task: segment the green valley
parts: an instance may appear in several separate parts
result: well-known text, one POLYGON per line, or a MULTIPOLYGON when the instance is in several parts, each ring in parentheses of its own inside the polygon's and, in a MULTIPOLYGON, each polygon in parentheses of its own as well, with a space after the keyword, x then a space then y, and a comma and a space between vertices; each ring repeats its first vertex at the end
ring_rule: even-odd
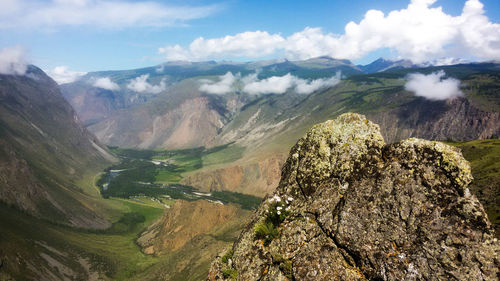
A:
POLYGON ((150 197, 162 203, 177 199, 191 201, 203 199, 225 204, 230 203, 235 203, 248 210, 255 209, 260 203, 261 199, 254 196, 228 191, 215 191, 208 193, 200 193, 196 188, 178 183, 185 173, 197 170, 203 167, 231 161, 236 157, 241 157, 239 148, 233 148, 231 144, 208 149, 200 148, 177 150, 140 150, 112 148, 113 152, 122 159, 120 163, 107 168, 97 182, 104 198, 115 197, 132 199, 141 202, 137 197, 142 196, 150 197), (224 157, 220 155, 224 150, 224 157))

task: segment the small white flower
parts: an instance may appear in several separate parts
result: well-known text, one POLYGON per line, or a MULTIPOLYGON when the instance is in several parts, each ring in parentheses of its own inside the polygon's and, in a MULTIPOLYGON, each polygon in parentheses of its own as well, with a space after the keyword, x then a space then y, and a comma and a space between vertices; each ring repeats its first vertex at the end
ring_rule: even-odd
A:
POLYGON ((282 209, 282 207, 281 206, 277 206, 277 208, 276 208, 278 211, 282 209))
POLYGON ((276 212, 278 213, 276 214, 281 215, 281 212, 279 211, 276 212))
POLYGON ((276 202, 281 202, 281 198, 279 196, 277 197, 276 198, 276 202))
POLYGON ((471 197, 471 194, 469 189, 467 188, 466 187, 464 197, 471 197))
POLYGON ((292 202, 294 199, 292 197, 288 197, 287 200, 287 201, 292 202))

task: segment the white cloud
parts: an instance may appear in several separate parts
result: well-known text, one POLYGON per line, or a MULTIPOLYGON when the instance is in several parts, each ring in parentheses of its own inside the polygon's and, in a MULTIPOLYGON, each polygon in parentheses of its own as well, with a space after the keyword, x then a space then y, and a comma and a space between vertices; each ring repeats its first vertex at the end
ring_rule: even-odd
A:
POLYGON ((69 70, 67 66, 58 66, 51 70, 47 70, 46 73, 59 84, 62 84, 74 82, 82 76, 88 73, 84 72, 73 71, 69 70))
POLYGON ((149 74, 145 74, 130 80, 129 85, 128 83, 127 88, 133 91, 141 93, 146 93, 157 94, 165 90, 166 88, 166 83, 165 79, 162 79, 158 85, 153 85, 147 82, 149 78, 149 74))
POLYGON ((271 93, 274 94, 283 94, 289 89, 294 86, 294 82, 297 78, 289 73, 283 76, 274 76, 261 80, 251 82, 243 86, 243 91, 249 94, 255 95, 271 93))
POLYGON ((329 78, 325 78, 313 80, 309 81, 301 79, 296 79, 296 86, 295 90, 297 93, 304 94, 309 94, 313 92, 322 88, 328 87, 332 87, 336 85, 340 82, 340 78, 341 76, 340 72, 337 72, 337 75, 333 77, 329 78))
POLYGON ((96 87, 108 90, 115 91, 113 90, 118 90, 120 89, 119 85, 115 83, 108 77, 103 77, 95 80, 95 81, 93 84, 94 87, 96 87))
POLYGON ((28 64, 26 60, 26 56, 24 50, 20 47, 15 47, 9 48, 0 49, 0 74, 15 75, 24 75, 27 69, 28 64))
POLYGON ((251 74, 243 77, 239 74, 233 75, 230 71, 219 77, 219 81, 215 82, 205 79, 199 80, 202 84, 199 88, 200 91, 212 94, 226 94, 240 90, 251 95, 272 94, 283 94, 289 90, 293 90, 300 94, 309 94, 321 88, 334 86, 340 82, 340 72, 338 72, 336 76, 329 78, 324 78, 312 80, 305 80, 292 75, 289 73, 283 76, 274 76, 260 80, 258 78, 258 73, 251 74))
POLYGON ((280 53, 290 59, 306 59, 325 55, 342 59, 358 59, 378 49, 387 48, 394 50, 400 58, 409 59, 416 63, 450 56, 483 59, 500 59, 500 24, 491 22, 484 14, 483 4, 478 0, 467 0, 460 16, 453 16, 445 13, 441 7, 432 7, 436 0, 412 0, 406 9, 392 11, 386 15, 378 10, 368 10, 360 23, 350 22, 346 25, 344 34, 338 35, 323 32, 321 28, 314 28, 308 27, 287 37, 277 34, 270 34, 264 31, 245 32, 234 35, 211 39, 197 38, 186 48, 177 45, 160 48, 159 53, 165 54, 166 59, 196 60, 235 57, 261 57, 273 54, 280 53))
POLYGON ((228 56, 235 57, 259 57, 271 54, 275 52, 277 46, 281 45, 285 41, 280 35, 276 34, 272 35, 264 31, 253 31, 240 33, 233 36, 226 36, 221 38, 207 39, 200 37, 194 40, 190 45, 188 51, 178 45, 170 46, 159 48, 159 54, 165 54, 168 60, 182 60, 210 58, 223 58, 228 56))
POLYGON ((409 74, 407 78, 408 80, 404 87, 408 91, 414 92, 416 96, 421 96, 431 100, 444 100, 464 95, 460 89, 460 81, 456 79, 452 78, 444 79, 445 75, 445 71, 441 70, 427 75, 418 73, 409 74))
POLYGON ((136 1, 114 0, 53 0, 49 1, 37 0, 0 0, 0 28, 44 28, 53 29, 62 26, 95 26, 101 28, 116 28, 146 26, 152 26, 156 27, 174 25, 190 20, 205 17, 213 13, 218 9, 218 5, 202 6, 174 6, 165 4, 160 1, 136 1))
POLYGON ((233 85, 236 81, 239 75, 235 76, 230 72, 228 72, 224 75, 220 76, 220 81, 213 83, 212 81, 208 81, 204 79, 203 78, 200 82, 204 83, 199 87, 199 90, 210 94, 226 94, 232 91, 234 91, 233 86, 233 85))

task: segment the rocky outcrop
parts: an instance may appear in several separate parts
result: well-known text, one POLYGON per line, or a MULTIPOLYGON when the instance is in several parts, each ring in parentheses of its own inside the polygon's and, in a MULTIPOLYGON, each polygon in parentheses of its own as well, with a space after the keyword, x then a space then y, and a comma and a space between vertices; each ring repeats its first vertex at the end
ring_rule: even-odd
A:
POLYGON ((280 183, 274 194, 263 202, 233 247, 213 263, 207 280, 462 280, 498 280, 500 244, 494 237, 494 232, 480 203, 467 187, 472 180, 469 164, 457 149, 440 143, 416 139, 409 139, 393 144, 385 144, 378 127, 360 115, 348 113, 313 127, 292 149, 283 169, 280 183))

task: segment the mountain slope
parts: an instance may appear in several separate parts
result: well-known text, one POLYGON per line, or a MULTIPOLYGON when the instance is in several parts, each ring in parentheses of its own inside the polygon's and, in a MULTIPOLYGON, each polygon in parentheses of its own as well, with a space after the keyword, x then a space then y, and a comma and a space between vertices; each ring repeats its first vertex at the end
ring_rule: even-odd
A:
MULTIPOLYGON (((397 70, 376 74, 349 77, 333 88, 318 91, 308 96, 292 94, 265 96, 245 105, 218 134, 215 144, 229 143, 246 148, 245 153, 241 159, 224 167, 208 167, 185 176, 184 183, 201 188, 216 190, 227 188, 231 186, 224 175, 235 170, 242 171, 241 180, 235 190, 256 195, 272 191, 277 183, 277 177, 258 172, 257 167, 270 167, 265 165, 271 159, 278 159, 282 163, 286 154, 295 141, 311 126, 318 122, 332 119, 345 112, 351 111, 365 114, 369 120, 379 123, 382 134, 387 142, 393 142, 410 137, 417 137, 438 140, 452 140, 459 141, 489 138, 496 138, 500 133, 500 102, 499 98, 500 78, 498 65, 469 65, 446 67, 446 72, 461 79, 464 85, 465 97, 443 101, 431 101, 414 95, 404 90, 405 76, 408 70, 397 70)), ((427 69, 417 71, 428 73, 441 68, 427 69)))
POLYGON ((89 184, 83 184, 95 173, 114 159, 87 130, 82 127, 74 111, 62 96, 56 83, 36 67, 30 66, 25 76, 0 75, 0 178, 2 187, 0 191, 0 200, 4 203, 45 219, 80 227, 105 227, 110 224, 99 211, 100 207, 98 203, 99 193, 89 184))
POLYGON ((168 87, 186 79, 197 77, 206 78, 223 75, 230 71, 235 75, 239 73, 243 76, 253 73, 258 72, 261 79, 273 76, 281 76, 289 73, 302 78, 321 78, 334 76, 340 70, 344 75, 361 74, 360 69, 347 60, 338 60, 327 57, 322 57, 303 61, 274 60, 243 63, 237 62, 215 62, 211 61, 205 62, 169 62, 157 66, 132 70, 91 72, 72 83, 61 85, 62 93, 75 109, 84 124, 91 125, 99 122, 113 115, 115 111, 134 107, 145 103, 164 93, 165 89, 152 93, 143 88, 136 89, 129 87, 135 78, 147 76, 146 82, 152 85, 161 85, 162 81, 168 87), (106 78, 116 85, 107 89, 99 88, 95 81, 101 78, 106 78))
POLYGON ((88 127, 102 142, 112 146, 146 148, 180 148, 206 146, 212 141, 227 121, 233 110, 232 106, 241 106, 240 96, 230 95, 222 97, 212 95, 210 96, 204 95, 198 90, 199 84, 196 80, 186 79, 170 88, 164 93, 139 106, 115 112, 112 116, 98 123, 88 127))
MULTIPOLYGON (((207 80, 218 81, 216 76, 195 76, 210 74, 223 74, 223 70, 240 71, 244 75, 257 69, 256 64, 192 63, 169 64, 164 66, 164 74, 179 80, 184 76, 195 75, 171 85, 165 92, 160 93, 144 103, 116 111, 107 118, 88 127, 102 142, 114 146, 151 149, 156 148, 168 149, 204 146, 228 145, 227 150, 244 150, 243 155, 231 163, 211 163, 202 169, 185 173, 182 182, 205 191, 230 190, 259 196, 274 189, 279 179, 279 169, 290 147, 313 124, 330 119, 349 111, 365 114, 368 119, 380 124, 382 134, 387 142, 394 142, 411 136, 435 140, 450 140, 463 141, 484 138, 494 138, 500 135, 500 103, 498 92, 500 85, 500 65, 491 63, 466 64, 449 66, 417 68, 396 68, 374 74, 362 74, 349 62, 323 57, 304 61, 282 61, 259 64, 261 78, 290 73, 303 78, 317 78, 332 75, 342 67, 349 67, 353 71, 334 87, 320 89, 308 95, 299 94, 292 90, 280 95, 247 95, 236 89, 232 92, 218 95, 202 93, 199 89, 202 82, 207 80), (428 74, 442 69, 450 76, 461 80, 464 97, 443 101, 433 101, 418 97, 404 89, 407 75, 416 72, 428 74)), ((149 73, 153 78, 153 68, 126 72, 112 72, 118 81, 125 81, 134 75, 149 73)))
POLYGON ((144 231, 137 240, 143 252, 153 255, 162 261, 135 277, 135 280, 202 280, 207 274, 211 262, 220 251, 235 241, 240 231, 250 216, 251 212, 240 209, 234 205, 223 205, 203 200, 190 202, 179 200, 166 211, 162 217, 144 231))

